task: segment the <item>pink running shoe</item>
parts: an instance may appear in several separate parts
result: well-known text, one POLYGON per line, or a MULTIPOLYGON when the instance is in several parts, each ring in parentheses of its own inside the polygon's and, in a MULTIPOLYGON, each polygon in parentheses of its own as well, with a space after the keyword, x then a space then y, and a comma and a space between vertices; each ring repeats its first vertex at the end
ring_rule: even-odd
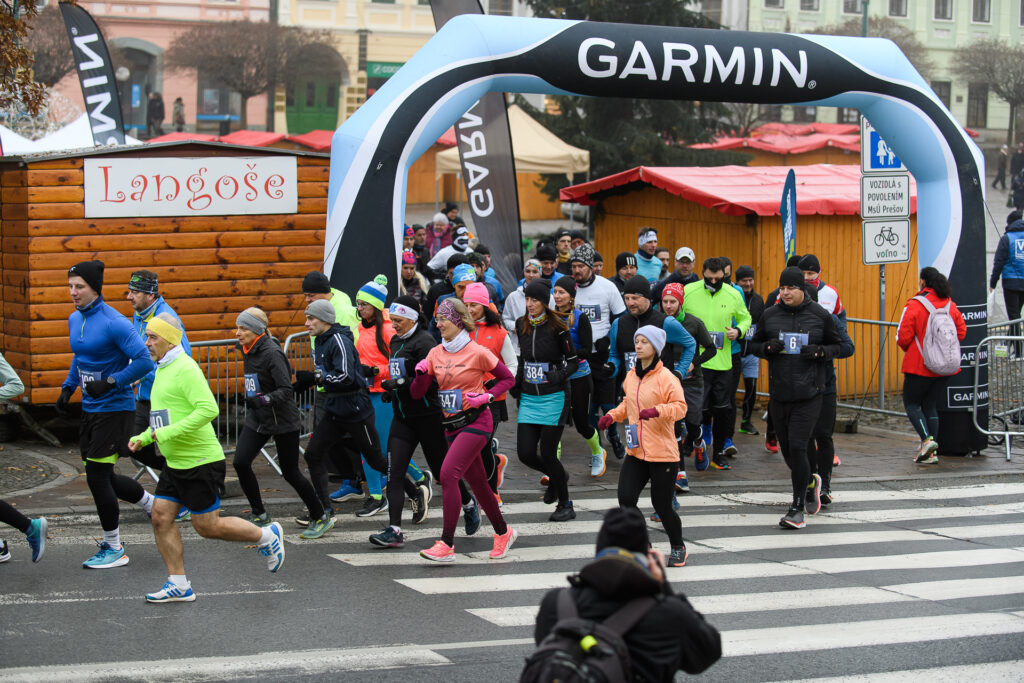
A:
POLYGON ((495 534, 493 536, 494 541, 492 550, 490 553, 490 559, 500 559, 505 557, 513 544, 517 537, 517 532, 510 526, 508 526, 506 533, 501 535, 495 534))
POLYGON ((419 554, 424 558, 435 562, 446 563, 450 563, 455 561, 455 555, 454 548, 439 539, 429 550, 421 550, 419 554))
POLYGON ((496 484, 498 488, 502 488, 504 477, 504 471, 508 463, 508 457, 502 454, 494 454, 497 461, 497 471, 496 484))

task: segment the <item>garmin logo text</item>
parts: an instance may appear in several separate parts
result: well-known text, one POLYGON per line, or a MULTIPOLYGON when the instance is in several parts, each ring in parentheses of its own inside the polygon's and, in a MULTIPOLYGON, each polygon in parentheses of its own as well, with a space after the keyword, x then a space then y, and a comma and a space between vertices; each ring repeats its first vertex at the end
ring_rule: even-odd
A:
POLYGON ((594 78, 625 78, 640 76, 652 81, 668 82, 680 72, 688 83, 696 83, 699 77, 704 84, 715 82, 723 84, 730 80, 736 85, 765 86, 775 87, 779 85, 784 72, 797 88, 813 88, 816 82, 807 80, 808 70, 807 56, 804 50, 798 51, 797 64, 779 49, 772 48, 767 56, 760 46, 746 49, 736 45, 725 60, 715 45, 696 46, 685 43, 665 42, 661 44, 661 68, 659 72, 647 46, 642 41, 635 41, 630 55, 620 70, 619 57, 609 52, 616 48, 615 42, 604 38, 591 37, 583 41, 578 49, 578 63, 582 74, 594 78))

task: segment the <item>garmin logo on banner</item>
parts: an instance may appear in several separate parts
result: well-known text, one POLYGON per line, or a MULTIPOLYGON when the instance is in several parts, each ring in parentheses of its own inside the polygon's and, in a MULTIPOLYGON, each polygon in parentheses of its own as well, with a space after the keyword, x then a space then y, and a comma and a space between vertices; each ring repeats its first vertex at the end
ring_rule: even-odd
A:
POLYGON ((476 186, 489 177, 490 173, 488 167, 469 161, 472 159, 487 156, 486 138, 484 132, 478 129, 483 126, 483 119, 472 112, 480 103, 479 99, 463 116, 458 125, 462 163, 465 175, 465 182, 468 192, 472 212, 475 216, 484 217, 489 216, 494 210, 493 192, 489 187, 476 188, 476 186), (471 128, 479 128, 467 134, 463 132, 471 128))
POLYGON ((773 47, 768 54, 760 47, 745 49, 741 46, 734 46, 727 59, 723 57, 716 46, 711 44, 696 46, 687 43, 663 42, 660 47, 660 71, 646 44, 641 41, 634 41, 631 53, 621 68, 619 57, 610 52, 616 48, 616 42, 605 38, 591 37, 581 42, 578 52, 578 66, 584 75, 594 78, 627 78, 637 76, 653 81, 669 82, 680 74, 689 83, 725 83, 731 80, 736 85, 778 87, 784 76, 797 88, 815 89, 815 80, 808 81, 808 64, 806 51, 800 49, 796 58, 792 59, 780 50, 773 47))
POLYGON ((961 308, 961 314, 965 321, 987 321, 987 310, 965 311, 961 308))
MULTIPOLYGON (((116 121, 106 113, 112 104, 112 99, 108 77, 104 72, 109 68, 101 56, 90 47, 90 43, 96 43, 102 39, 97 33, 84 35, 74 35, 73 44, 82 55, 83 60, 78 65, 79 72, 83 75, 81 82, 90 119, 90 124, 95 140, 101 140, 100 134, 116 130, 116 121), (92 77, 84 77, 85 71, 100 70, 99 74, 92 77)), ((118 144, 117 138, 111 136, 106 139, 106 144, 118 144)), ((76 32, 76 28, 72 28, 72 33, 76 32)))

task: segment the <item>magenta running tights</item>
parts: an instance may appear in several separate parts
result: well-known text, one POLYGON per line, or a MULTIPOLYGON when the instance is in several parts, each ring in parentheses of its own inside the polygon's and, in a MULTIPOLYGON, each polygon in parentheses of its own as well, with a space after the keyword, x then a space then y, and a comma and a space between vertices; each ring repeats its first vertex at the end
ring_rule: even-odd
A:
POLYGON ((461 499, 458 485, 459 479, 464 479, 477 498, 478 503, 488 518, 496 534, 506 534, 507 527, 499 509, 496 497, 489 487, 486 473, 480 456, 481 450, 490 437, 493 421, 490 410, 484 409, 478 419, 466 427, 454 432, 445 432, 449 447, 442 464, 440 478, 442 489, 443 528, 441 539, 450 546, 454 548, 454 537, 459 518, 461 499))

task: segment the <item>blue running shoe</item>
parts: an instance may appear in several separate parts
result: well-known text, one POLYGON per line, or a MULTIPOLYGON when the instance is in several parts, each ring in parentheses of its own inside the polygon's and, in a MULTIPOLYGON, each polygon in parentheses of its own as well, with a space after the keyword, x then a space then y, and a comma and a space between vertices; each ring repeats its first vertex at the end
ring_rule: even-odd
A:
POLYGON ((177 522, 190 522, 192 517, 191 512, 188 508, 182 506, 179 510, 175 520, 177 522))
POLYGON ((416 482, 418 486, 425 486, 427 490, 426 495, 426 502, 429 503, 432 498, 432 486, 434 479, 433 474, 428 470, 422 470, 423 477, 420 481, 416 482))
POLYGON ((480 511, 479 506, 475 498, 471 506, 464 506, 463 508, 465 523, 465 532, 467 536, 472 536, 479 530, 481 523, 480 511))
POLYGON ((701 437, 700 437, 704 444, 706 450, 711 450, 713 438, 712 430, 712 426, 709 424, 703 424, 701 427, 701 437))
POLYGON ((734 457, 738 454, 738 450, 731 439, 726 439, 723 451, 723 455, 730 457, 734 457))
POLYGON ((677 475, 675 485, 676 492, 683 493, 689 493, 688 479, 685 471, 680 471, 677 475))
POLYGON ((695 468, 699 471, 704 471, 708 469, 710 461, 707 455, 707 449, 701 441, 700 444, 694 450, 695 468))
POLYGON ((273 536, 272 540, 268 544, 259 546, 259 553, 267 558, 267 563, 269 571, 273 573, 278 571, 284 562, 285 556, 285 551, 283 543, 283 530, 279 522, 274 522, 268 527, 273 536))
POLYGON ((378 533, 370 535, 369 539, 372 544, 382 547, 391 548, 402 548, 404 545, 404 534, 396 531, 390 525, 378 533))
POLYGON ((108 543, 104 542, 99 545, 99 550, 95 555, 83 562, 83 567, 91 569, 101 569, 112 568, 126 565, 129 563, 129 559, 125 551, 124 547, 114 550, 108 543))
POLYGON ((332 502, 343 502, 349 500, 362 499, 363 495, 361 488, 352 486, 349 480, 345 480, 337 490, 331 493, 329 497, 332 502))
POLYGON ((190 586, 183 588, 177 586, 168 579, 159 591, 145 595, 147 603, 191 602, 195 600, 195 595, 190 586))
POLYGON ((26 537, 32 551, 32 562, 39 562, 44 553, 45 547, 47 528, 48 524, 45 518, 41 517, 31 521, 26 537))

